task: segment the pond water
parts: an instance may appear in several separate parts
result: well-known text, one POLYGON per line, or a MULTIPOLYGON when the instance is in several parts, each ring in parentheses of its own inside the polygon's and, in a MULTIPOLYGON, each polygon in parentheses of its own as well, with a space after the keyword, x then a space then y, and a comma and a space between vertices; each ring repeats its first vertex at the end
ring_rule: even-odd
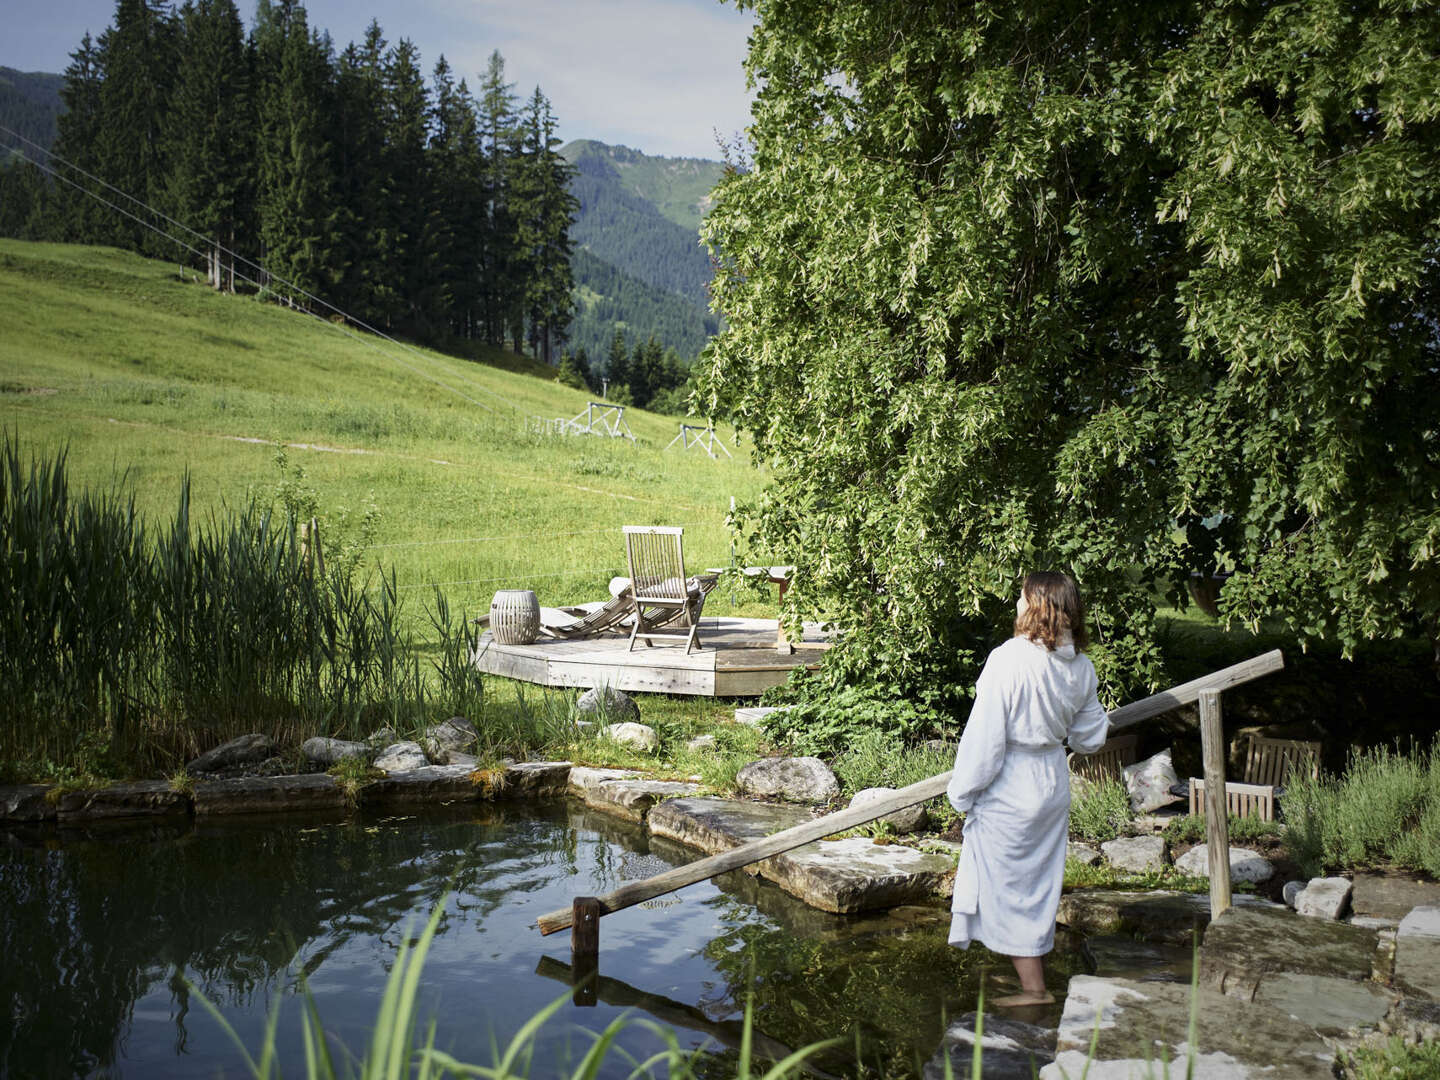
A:
MULTIPOLYGON (((421 1015, 436 1020, 437 1044, 463 1061, 486 1065, 527 1019, 568 990, 569 934, 543 938, 531 926, 538 915, 699 857, 567 800, 535 805, 473 804, 442 811, 300 823, 292 819, 77 830, 0 829, 0 1076, 239 1077, 247 1074, 239 1050, 194 995, 205 994, 253 1052, 262 1044, 268 1010, 279 1008, 278 1043, 287 1075, 302 1075, 300 982, 307 980, 330 1038, 357 1054, 363 1051, 398 943, 421 930, 434 905, 449 896, 422 978, 421 1015)), ((753 991, 756 1029, 771 1053, 839 1035, 847 1044, 816 1063, 833 1074, 915 1074, 940 1042, 944 1020, 974 1008, 980 966, 997 962, 978 948, 964 954, 945 945, 946 912, 915 908, 858 919, 824 915, 743 874, 733 874, 604 918, 597 1005, 587 1008, 567 1000, 537 1039, 532 1076, 551 1076, 584 1053, 589 1037, 624 1011, 676 1028, 683 1046, 713 1048, 716 1076, 732 1070, 746 996, 753 991)), ((631 1025, 619 1042, 640 1059, 663 1044, 641 1025, 631 1025)), ((1080 960, 1057 952, 1049 978, 1060 989, 1080 960)), ((626 1076, 632 1063, 612 1053, 603 1075, 626 1076)))

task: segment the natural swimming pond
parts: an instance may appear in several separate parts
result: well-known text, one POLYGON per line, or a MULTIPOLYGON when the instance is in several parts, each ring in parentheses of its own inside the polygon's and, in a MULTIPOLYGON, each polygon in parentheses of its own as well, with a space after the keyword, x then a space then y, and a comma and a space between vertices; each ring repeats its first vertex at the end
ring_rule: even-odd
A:
MULTIPOLYGON (((242 1055, 189 989, 192 985, 214 1003, 252 1051, 261 1046, 268 1010, 279 1005, 278 1045, 287 1076, 302 1074, 300 983, 307 980, 329 1035, 357 1055, 363 1051, 397 947, 449 893, 422 979, 420 1016, 436 1020, 436 1044, 463 1061, 486 1065, 526 1020, 568 990, 569 934, 543 938, 531 926, 538 915, 700 856, 568 800, 539 804, 474 804, 421 813, 303 822, 292 819, 59 830, 52 827, 0 830, 0 1076, 246 1076, 242 1055)), ((838 1035, 847 1042, 816 1062, 829 1072, 857 1075, 856 1032, 864 1070, 889 1076, 915 1073, 939 1044, 944 1020, 974 1008, 983 950, 963 954, 945 945, 947 912, 914 908, 857 919, 825 915, 746 875, 731 874, 603 919, 597 1006, 564 1005, 537 1039, 531 1075, 550 1076, 582 1055, 594 1032, 625 1011, 675 1027, 683 1046, 709 1045, 721 1057, 735 1054, 746 997, 753 987, 757 1041, 772 1053, 838 1035)), ((637 1060, 663 1047, 659 1037, 635 1024, 618 1041, 637 1060)), ((1080 961, 1057 954, 1050 978, 1060 988, 1080 961)), ((634 1064, 612 1053, 603 1075, 626 1076, 634 1064)))

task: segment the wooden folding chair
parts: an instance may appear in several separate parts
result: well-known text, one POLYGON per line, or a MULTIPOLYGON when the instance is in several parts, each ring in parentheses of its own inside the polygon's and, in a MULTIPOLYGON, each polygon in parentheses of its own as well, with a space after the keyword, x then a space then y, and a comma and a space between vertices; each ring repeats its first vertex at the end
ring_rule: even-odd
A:
MULTIPOLYGON (((1227 782, 1225 786, 1227 814, 1233 817, 1255 816, 1266 822, 1275 821, 1275 796, 1276 790, 1274 786, 1227 782)), ((1197 816, 1205 816, 1204 779, 1191 777, 1189 781, 1189 814, 1197 816)))
POLYGON ((1310 741, 1275 739, 1252 735, 1249 739, 1243 775, 1245 783, 1279 787, 1287 783, 1292 773, 1315 779, 1319 777, 1321 743, 1310 741))
POLYGON ((654 639, 684 641, 687 654, 698 645, 699 614, 704 602, 705 590, 696 582, 692 582, 685 576, 683 556, 683 529, 678 527, 642 526, 623 526, 634 603, 634 624, 627 649, 632 652, 637 639, 644 640, 649 647, 654 639), (661 632, 665 625, 682 621, 689 630, 685 633, 661 632))
POLYGON ((1107 779, 1122 779, 1124 766, 1136 763, 1138 736, 1133 734, 1111 736, 1095 753, 1089 755, 1071 754, 1068 758, 1072 774, 1094 783, 1107 779))

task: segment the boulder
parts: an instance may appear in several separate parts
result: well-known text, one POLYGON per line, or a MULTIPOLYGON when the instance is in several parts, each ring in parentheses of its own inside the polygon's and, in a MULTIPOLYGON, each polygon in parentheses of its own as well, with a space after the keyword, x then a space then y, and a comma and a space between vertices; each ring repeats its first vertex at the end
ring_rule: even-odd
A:
POLYGON ((575 709, 577 713, 587 717, 613 722, 638 722, 640 718, 640 711, 637 704, 625 693, 612 687, 602 686, 589 689, 576 700, 575 709))
POLYGON ((1415 908, 1404 917, 1396 933, 1395 952, 1395 982, 1407 991, 1440 1003, 1440 906, 1423 906, 1415 908))
POLYGON ((426 767, 429 763, 420 745, 412 740, 389 744, 373 761, 374 767, 388 774, 403 772, 426 767))
POLYGON ((1055 1061, 1040 1071, 1042 1080, 1088 1076, 1105 1080, 1129 1080, 1166 1074, 1161 1060, 1174 1063, 1168 1075, 1187 1075, 1188 1060, 1193 1053, 1194 1075, 1209 1080, 1244 1080, 1263 1077, 1267 1080, 1311 1080, 1332 1075, 1333 1053, 1310 1026, 1274 1010, 1263 1009, 1203 988, 1195 990, 1195 1042, 1190 1046, 1191 988, 1182 984, 1077 975, 1071 978, 1057 1035, 1055 1061), (1096 1040, 1094 1060, 1086 1065, 1092 1038, 1096 1040))
POLYGON ((1310 975, 1359 983, 1371 979, 1378 941, 1376 932, 1346 924, 1298 917, 1280 905, 1273 910, 1235 906, 1208 924, 1199 952, 1200 984, 1213 990, 1251 1000, 1266 977, 1277 973, 1310 975))
POLYGON ((1066 857, 1067 861, 1073 861, 1085 866, 1094 866, 1099 864, 1103 857, 1098 850, 1086 844, 1077 842, 1068 842, 1066 857))
POLYGON ((274 755, 276 748, 274 741, 268 736, 256 733, 240 736, 210 750, 186 764, 186 770, 191 773, 207 773, 216 772, 232 767, 261 761, 274 755))
POLYGON ((1101 850, 1112 868, 1122 871, 1140 873, 1161 870, 1167 863, 1167 852, 1164 838, 1156 836, 1126 837, 1101 844, 1101 850))
POLYGON ((1352 883, 1346 877, 1313 878, 1297 895, 1294 906, 1299 915, 1335 920, 1340 919, 1347 909, 1353 889, 1352 883))
POLYGON ((48 785, 26 784, 0 787, 0 820, 19 822, 51 820, 57 816, 57 806, 45 796, 50 789, 48 785))
POLYGON ((743 793, 765 797, 777 797, 791 801, 815 804, 828 802, 839 794, 839 784, 834 774, 824 762, 814 757, 760 759, 745 766, 736 774, 736 786, 743 793))
MULTIPOLYGON (((923 830, 928 823, 928 813, 924 804, 920 803, 893 812, 880 819, 891 827, 896 833, 907 834, 923 830)), ((860 790, 851 798, 850 807, 854 808, 881 801, 894 794, 896 789, 888 787, 877 787, 860 790)))
POLYGON ((717 741, 715 736, 710 734, 702 734, 694 737, 688 740, 686 744, 687 749, 694 752, 705 752, 717 749, 717 741))
POLYGON ((607 738, 626 747, 648 753, 652 753, 659 748, 659 736, 652 727, 638 722, 622 722, 606 725, 602 730, 602 734, 607 738))
MULTIPOLYGON (((1056 1030, 987 1012, 983 1019, 982 1031, 979 1041, 983 1056, 983 1073, 985 1080, 1032 1080, 1036 1072, 1054 1059, 1056 1030)), ((971 1012, 962 1015, 947 1028, 940 1048, 923 1069, 923 1080, 944 1080, 971 1076, 977 1015, 971 1012)))
POLYGON ((308 761, 324 769, 328 769, 346 758, 368 759, 374 751, 369 743, 323 737, 313 737, 302 743, 302 752, 308 761))
POLYGON ((497 797, 512 799, 553 797, 565 795, 572 767, 569 761, 547 762, 528 762, 508 764, 504 771, 505 782, 503 790, 497 797))
POLYGON ((438 763, 462 764, 451 757, 456 754, 469 755, 476 747, 478 736, 475 726, 465 717, 455 716, 442 722, 429 726, 421 743, 426 754, 438 763))
MULTIPOLYGON (((1228 848, 1231 882, 1265 882, 1274 876, 1274 865, 1253 850, 1233 846, 1228 848)), ((1209 878, 1208 845, 1202 843, 1192 848, 1178 859, 1175 864, 1177 869, 1190 876, 1209 878)))
POLYGON ((567 779, 568 792, 588 802, 588 793, 591 788, 615 779, 641 779, 641 774, 632 770, 600 768, 577 766, 570 769, 567 779))

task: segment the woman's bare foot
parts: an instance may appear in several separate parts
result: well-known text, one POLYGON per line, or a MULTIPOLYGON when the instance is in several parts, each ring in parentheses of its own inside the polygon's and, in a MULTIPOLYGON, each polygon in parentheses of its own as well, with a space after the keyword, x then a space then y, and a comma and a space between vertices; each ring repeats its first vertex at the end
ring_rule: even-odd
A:
POLYGON ((1056 1000, 1052 994, 1044 990, 1039 991, 1023 991, 1018 994, 1010 995, 995 999, 991 1004, 997 1008, 1006 1008, 1053 1004, 1056 1000))

